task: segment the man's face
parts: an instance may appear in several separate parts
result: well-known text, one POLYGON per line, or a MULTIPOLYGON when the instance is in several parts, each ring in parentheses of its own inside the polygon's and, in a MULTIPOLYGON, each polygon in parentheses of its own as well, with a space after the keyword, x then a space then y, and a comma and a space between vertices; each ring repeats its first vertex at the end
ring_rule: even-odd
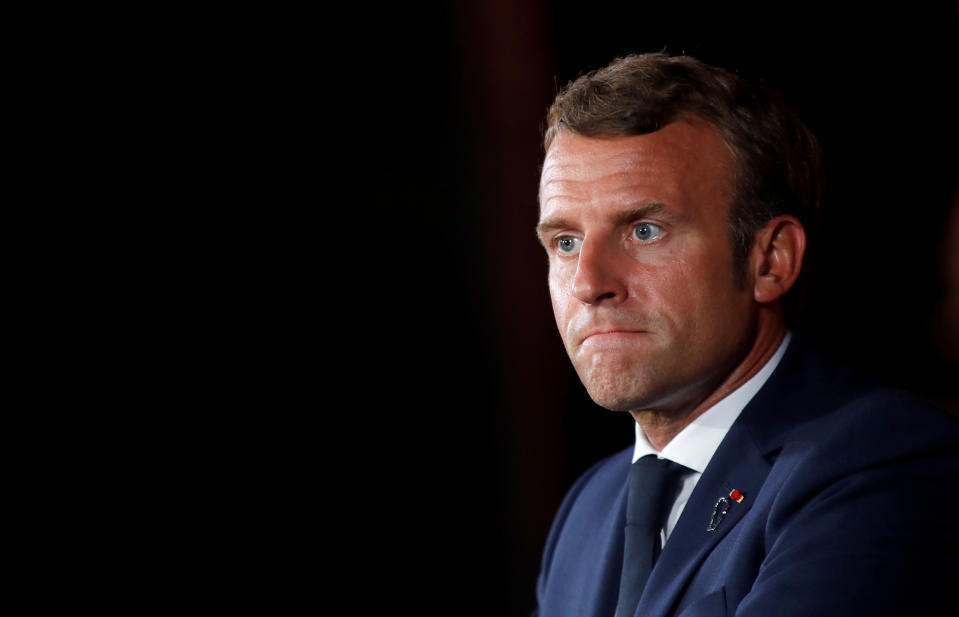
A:
POLYGON ((654 133, 630 137, 588 138, 560 130, 547 153, 541 178, 539 234, 549 256, 549 286, 556 323, 572 363, 592 398, 600 405, 615 410, 691 411, 723 381, 750 349, 758 310, 749 284, 743 290, 734 285, 733 260, 728 234, 727 211, 735 160, 716 129, 706 124, 675 122, 654 133))

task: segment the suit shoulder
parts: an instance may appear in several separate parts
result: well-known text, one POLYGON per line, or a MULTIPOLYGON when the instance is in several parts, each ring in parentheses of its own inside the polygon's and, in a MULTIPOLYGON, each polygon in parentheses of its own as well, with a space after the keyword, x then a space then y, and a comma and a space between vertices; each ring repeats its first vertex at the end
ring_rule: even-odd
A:
POLYGON ((630 446, 597 462, 579 476, 567 493, 563 504, 560 509, 560 513, 571 505, 584 491, 591 492, 597 490, 619 489, 627 479, 633 446, 630 446))
POLYGON ((567 492, 553 520, 544 548, 537 593, 541 596, 552 567, 553 556, 564 530, 571 519, 584 518, 598 520, 594 513, 583 515, 583 511, 598 508, 608 512, 616 494, 625 490, 633 447, 629 447, 597 462, 588 469, 578 478, 567 492))
POLYGON ((852 368, 837 362, 799 336, 790 346, 786 356, 765 385, 743 411, 739 420, 765 455, 790 445, 809 448, 850 447, 864 446, 874 453, 944 447, 959 440, 959 419, 899 389, 888 386, 852 368))
POLYGON ((593 465, 582 474, 578 478, 567 492, 554 518, 548 541, 547 554, 549 550, 549 546, 559 531, 564 525, 571 511, 577 503, 583 501, 607 504, 612 501, 612 496, 623 488, 627 479, 632 449, 634 448, 630 447, 602 459, 593 465))
POLYGON ((901 390, 878 386, 845 395, 831 411, 817 417, 797 433, 797 437, 820 443, 859 449, 887 450, 889 454, 923 451, 950 450, 953 455, 959 455, 959 419, 901 390))
POLYGON ((777 501, 783 512, 799 512, 804 504, 827 498, 838 502, 871 494, 887 499, 878 510, 889 512, 899 498, 891 487, 898 487, 899 495, 910 495, 911 507, 917 511, 933 509, 937 503, 949 510, 959 506, 955 500, 959 492, 959 420, 899 390, 877 387, 846 398, 840 406, 797 427, 786 439, 774 463, 770 484, 783 491, 777 501))

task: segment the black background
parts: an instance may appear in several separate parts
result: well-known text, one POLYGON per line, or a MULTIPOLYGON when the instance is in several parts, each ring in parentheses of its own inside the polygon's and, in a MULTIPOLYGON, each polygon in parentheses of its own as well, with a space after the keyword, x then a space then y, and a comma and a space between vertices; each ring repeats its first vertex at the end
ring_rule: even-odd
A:
POLYGON ((213 587, 226 598, 272 605, 300 598, 323 607, 332 591, 345 595, 353 614, 369 614, 394 608, 419 614, 524 615, 532 609, 538 560, 551 517, 569 484, 594 461, 633 442, 631 418, 596 408, 578 383, 555 332, 545 282, 545 259, 533 235, 543 116, 558 86, 625 53, 662 50, 693 55, 778 89, 819 137, 825 151, 828 182, 822 235, 803 330, 844 360, 928 398, 944 400, 956 391, 955 369, 937 351, 932 323, 941 296, 940 255, 949 200, 958 180, 957 5, 946 1, 885 8, 798 4, 776 9, 738 4, 735 9, 642 3, 500 2, 432 3, 303 14, 204 14, 198 26, 173 28, 180 43, 150 60, 175 112, 170 126, 155 129, 175 154, 169 167, 179 242, 165 245, 177 276, 165 281, 175 318, 171 398, 191 402, 176 413, 174 440, 189 452, 172 469, 205 523, 187 534, 223 575, 213 587))

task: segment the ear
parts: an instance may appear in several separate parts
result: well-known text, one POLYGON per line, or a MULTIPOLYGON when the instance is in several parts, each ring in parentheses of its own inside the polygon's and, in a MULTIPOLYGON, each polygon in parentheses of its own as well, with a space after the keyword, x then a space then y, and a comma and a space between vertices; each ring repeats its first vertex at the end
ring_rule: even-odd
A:
POLYGON ((755 235, 750 257, 750 268, 753 275, 754 299, 760 303, 769 303, 778 300, 794 285, 800 273, 806 244, 805 229, 795 216, 781 215, 772 219, 755 235))

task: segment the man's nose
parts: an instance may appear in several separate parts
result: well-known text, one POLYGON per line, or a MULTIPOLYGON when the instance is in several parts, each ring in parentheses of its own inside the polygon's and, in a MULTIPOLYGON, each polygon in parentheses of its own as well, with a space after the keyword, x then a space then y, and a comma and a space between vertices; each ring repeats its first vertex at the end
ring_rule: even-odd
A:
POLYGON ((572 295, 585 304, 594 304, 606 302, 620 302, 626 298, 627 292, 623 279, 625 265, 622 261, 623 256, 601 239, 592 239, 588 238, 583 241, 578 258, 577 267, 572 287, 572 295))

